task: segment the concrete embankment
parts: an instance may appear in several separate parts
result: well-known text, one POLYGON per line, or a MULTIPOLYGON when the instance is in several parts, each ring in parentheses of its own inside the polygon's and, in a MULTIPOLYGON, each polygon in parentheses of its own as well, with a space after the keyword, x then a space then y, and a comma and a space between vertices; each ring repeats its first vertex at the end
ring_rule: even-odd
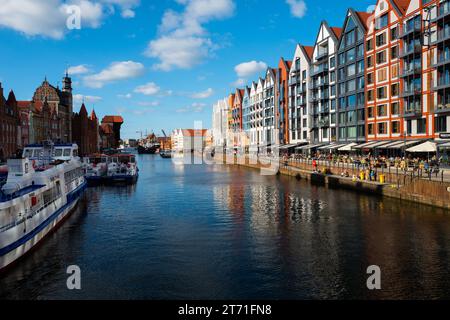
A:
MULTIPOLYGON (((307 180, 316 185, 322 185, 331 188, 339 188, 357 191, 373 195, 384 196, 400 199, 447 209, 450 209, 450 183, 446 182, 431 181, 424 179, 404 179, 403 176, 397 176, 396 183, 386 183, 384 184, 376 182, 344 177, 339 176, 335 168, 328 168, 328 174, 315 173, 311 170, 290 165, 283 164, 280 166, 257 161, 251 161, 247 158, 238 160, 236 157, 232 162, 223 155, 223 163, 261 170, 262 174, 281 174, 301 179, 307 180)), ((218 160, 222 159, 219 154, 218 160)), ((391 178, 390 182, 394 181, 391 178)))

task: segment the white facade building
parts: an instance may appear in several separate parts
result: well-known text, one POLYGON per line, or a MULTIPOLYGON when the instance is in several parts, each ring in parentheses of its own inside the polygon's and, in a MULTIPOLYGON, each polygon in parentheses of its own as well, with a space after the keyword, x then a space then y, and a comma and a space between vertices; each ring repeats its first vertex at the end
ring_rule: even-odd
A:
POLYGON ((224 148, 226 145, 228 133, 228 114, 230 107, 228 104, 228 99, 225 98, 220 100, 215 104, 213 106, 212 132, 213 138, 213 147, 224 148))

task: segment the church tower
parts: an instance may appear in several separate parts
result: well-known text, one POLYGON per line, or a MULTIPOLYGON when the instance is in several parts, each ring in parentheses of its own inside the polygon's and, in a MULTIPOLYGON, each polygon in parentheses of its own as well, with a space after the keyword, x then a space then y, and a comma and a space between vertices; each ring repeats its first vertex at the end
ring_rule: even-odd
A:
POLYGON ((69 143, 72 142, 72 125, 73 103, 73 97, 72 93, 73 91, 71 78, 70 78, 67 69, 65 75, 63 78, 62 94, 64 98, 64 104, 66 105, 67 109, 67 114, 64 116, 66 117, 65 122, 66 122, 65 129, 66 132, 62 133, 65 137, 64 141, 69 143))

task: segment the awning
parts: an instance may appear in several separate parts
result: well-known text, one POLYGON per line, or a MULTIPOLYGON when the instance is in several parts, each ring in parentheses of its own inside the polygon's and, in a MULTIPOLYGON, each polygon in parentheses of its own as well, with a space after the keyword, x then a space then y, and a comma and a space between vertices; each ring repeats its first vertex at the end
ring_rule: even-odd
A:
POLYGON ((352 151, 352 148, 358 145, 357 143, 352 143, 345 145, 339 148, 338 151, 352 151))
POLYGON ((450 149, 450 142, 445 143, 438 146, 439 149, 450 149))
POLYGON ((406 145, 404 141, 402 142, 398 142, 394 145, 393 145, 388 149, 403 149, 419 143, 421 142, 419 141, 416 140, 412 141, 406 141, 406 145))
POLYGON ((406 152, 415 153, 432 153, 437 152, 437 144, 429 141, 413 147, 412 147, 406 150, 406 152))
POLYGON ((353 149, 365 149, 369 147, 378 143, 378 141, 372 141, 370 142, 369 142, 359 145, 353 147, 353 149))
POLYGON ((297 147, 296 150, 310 150, 324 145, 322 144, 308 144, 310 145, 300 146, 302 147, 297 147))
POLYGON ((284 145, 279 148, 281 150, 287 150, 293 148, 297 146, 297 144, 287 144, 289 145, 284 145))
POLYGON ((331 144, 323 146, 318 148, 320 150, 334 150, 338 148, 343 146, 345 144, 340 144, 334 143, 336 144, 331 144))
POLYGON ((391 142, 380 147, 378 148, 387 149, 388 149, 401 143, 403 141, 395 141, 391 142))
POLYGON ((384 148, 384 145, 389 144, 391 143, 388 141, 380 141, 376 143, 369 146, 365 147, 365 149, 371 149, 380 148, 384 148))

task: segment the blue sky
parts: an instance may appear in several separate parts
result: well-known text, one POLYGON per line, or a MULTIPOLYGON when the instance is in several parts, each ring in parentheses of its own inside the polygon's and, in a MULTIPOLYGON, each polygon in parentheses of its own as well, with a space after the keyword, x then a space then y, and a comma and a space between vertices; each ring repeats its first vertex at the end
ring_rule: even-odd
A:
POLYGON ((348 7, 365 12, 376 1, 370 0, 323 1, 304 0, 127 0, 2 0, 0 11, 0 80, 6 92, 13 88, 18 100, 30 100, 35 89, 46 76, 53 85, 60 83, 65 69, 71 67, 76 99, 74 109, 78 112, 83 95, 89 111, 94 107, 100 117, 109 114, 121 114, 124 118, 123 136, 127 138, 138 137, 137 131, 161 133, 161 128, 168 132, 177 127, 194 127, 194 121, 202 120, 206 128, 210 128, 212 103, 225 96, 236 87, 236 83, 248 83, 262 74, 265 65, 275 66, 281 56, 291 60, 297 42, 307 45, 313 45, 321 20, 327 20, 333 26, 341 27, 348 7), (65 23, 69 15, 66 10, 68 5, 77 5, 81 10, 81 30, 68 30, 65 23))

